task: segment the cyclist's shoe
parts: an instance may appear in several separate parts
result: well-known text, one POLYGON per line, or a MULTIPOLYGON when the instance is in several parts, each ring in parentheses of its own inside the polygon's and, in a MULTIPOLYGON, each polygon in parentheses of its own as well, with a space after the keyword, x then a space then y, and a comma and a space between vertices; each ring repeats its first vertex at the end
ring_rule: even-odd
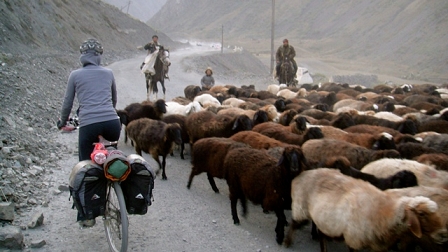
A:
POLYGON ((79 221, 80 226, 81 228, 92 227, 96 224, 96 220, 95 219, 91 219, 89 220, 85 220, 79 221))

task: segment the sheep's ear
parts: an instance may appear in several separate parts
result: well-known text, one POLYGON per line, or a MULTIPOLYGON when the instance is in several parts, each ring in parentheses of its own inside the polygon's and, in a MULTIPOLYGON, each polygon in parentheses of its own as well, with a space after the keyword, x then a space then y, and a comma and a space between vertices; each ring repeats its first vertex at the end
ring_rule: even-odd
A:
POLYGON ((234 130, 238 127, 239 123, 239 118, 237 118, 234 123, 232 129, 233 130, 234 130))
POLYGON ((284 159, 284 155, 282 155, 279 160, 277 164, 277 166, 281 166, 281 165, 284 161, 285 157, 284 159))
POLYGON ((421 238, 422 234, 420 223, 417 216, 415 212, 408 208, 406 208, 405 213, 406 219, 406 223, 409 229, 416 237, 421 238))

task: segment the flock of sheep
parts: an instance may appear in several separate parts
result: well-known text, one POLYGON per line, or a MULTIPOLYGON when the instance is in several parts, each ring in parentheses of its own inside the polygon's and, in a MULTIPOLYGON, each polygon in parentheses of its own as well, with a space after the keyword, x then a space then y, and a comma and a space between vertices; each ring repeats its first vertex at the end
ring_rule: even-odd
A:
POLYGON ((189 145, 192 167, 186 188, 191 188, 194 176, 205 172, 213 192, 220 192, 213 178, 225 179, 228 185, 232 217, 235 225, 240 223, 237 211, 238 200, 246 214, 246 200, 261 205, 265 212, 273 211, 277 217, 275 229, 277 244, 292 245, 295 229, 312 222, 312 238, 320 240, 321 251, 326 251, 326 238, 342 238, 351 250, 366 249, 377 251, 397 250, 412 251, 417 247, 425 251, 448 251, 448 109, 448 90, 429 84, 400 86, 378 85, 373 88, 325 82, 323 85, 302 85, 299 89, 281 85, 269 85, 266 90, 257 90, 252 86, 215 86, 204 92, 199 86, 191 85, 184 88, 185 97, 177 97, 170 101, 159 100, 131 104, 117 112, 125 128, 126 141, 130 139, 137 154, 148 153, 156 160, 162 173, 162 179, 167 179, 165 168, 167 155, 173 156, 174 146, 180 146, 180 156, 184 160, 185 144, 189 145), (292 219, 288 225, 284 210, 292 210, 292 219), (285 238, 284 226, 290 226, 285 238))

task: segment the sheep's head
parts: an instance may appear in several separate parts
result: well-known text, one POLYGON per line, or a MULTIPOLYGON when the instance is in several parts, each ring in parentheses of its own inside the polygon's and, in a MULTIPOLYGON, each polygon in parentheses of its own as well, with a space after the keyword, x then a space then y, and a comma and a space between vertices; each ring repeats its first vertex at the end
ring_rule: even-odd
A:
POLYGON ((341 113, 333 119, 331 123, 334 127, 341 129, 344 129, 349 127, 355 125, 355 122, 351 114, 347 113, 341 113))
POLYGON ((232 130, 236 132, 234 133, 247 130, 251 130, 253 127, 253 123, 251 119, 246 115, 240 115, 235 118, 232 129, 232 130))
POLYGON ((285 110, 286 106, 285 100, 282 98, 280 98, 276 100, 274 104, 275 108, 276 106, 277 111, 282 112, 285 110))
POLYGON ((405 188, 409 187, 418 186, 417 178, 413 172, 406 170, 402 170, 393 175, 391 180, 392 188, 405 188))
POLYGON ((166 108, 167 106, 164 100, 162 99, 160 99, 156 101, 154 105, 154 108, 161 113, 163 113, 163 114, 167 112, 166 108))
POLYGON ((418 196, 411 199, 408 204, 406 210, 406 221, 408 225, 410 230, 413 234, 419 238, 424 234, 429 235, 436 243, 441 244, 448 241, 448 233, 444 222, 443 222, 439 212, 437 203, 433 201, 426 197, 418 196))
POLYGON ((306 130, 307 128, 307 123, 309 123, 309 122, 306 117, 302 116, 298 116, 293 119, 295 123, 296 130, 299 132, 302 132, 306 130))
POLYGON ((289 146, 284 148, 284 150, 282 155, 278 162, 278 166, 283 168, 288 172, 292 174, 291 179, 298 175, 303 171, 304 171, 309 168, 308 167, 308 163, 300 147, 298 146, 289 146))
POLYGON ((179 145, 182 143, 181 133, 182 131, 181 126, 177 123, 171 123, 173 124, 168 124, 166 131, 166 138, 171 140, 172 141, 176 144, 179 145))
POLYGON ((320 139, 324 138, 323 132, 322 132, 321 128, 317 127, 310 127, 305 133, 303 137, 303 142, 305 142, 311 139, 320 139))
POLYGON ((268 122, 269 120, 267 112, 263 110, 259 110, 255 112, 253 119, 253 125, 256 125, 264 122, 268 122))
POLYGON ((346 157, 342 156, 333 156, 335 157, 331 157, 325 160, 323 167, 330 168, 335 168, 340 170, 343 174, 351 176, 351 166, 350 162, 346 157))
POLYGON ((373 143, 372 149, 376 150, 395 149, 396 149, 395 140, 394 142, 393 136, 386 132, 384 132, 379 134, 378 138, 374 144, 373 143))
POLYGON ((295 116, 299 113, 297 111, 293 109, 288 109, 290 110, 285 110, 282 114, 279 119, 279 123, 286 126, 293 120, 294 116, 295 116))
POLYGON ((401 122, 397 130, 401 133, 405 134, 409 134, 414 135, 418 132, 417 129, 417 127, 414 121, 410 120, 406 120, 402 122, 401 122))
POLYGON ((128 118, 129 117, 127 111, 123 110, 116 110, 118 117, 119 115, 120 121, 121 123, 126 126, 129 123, 128 118))

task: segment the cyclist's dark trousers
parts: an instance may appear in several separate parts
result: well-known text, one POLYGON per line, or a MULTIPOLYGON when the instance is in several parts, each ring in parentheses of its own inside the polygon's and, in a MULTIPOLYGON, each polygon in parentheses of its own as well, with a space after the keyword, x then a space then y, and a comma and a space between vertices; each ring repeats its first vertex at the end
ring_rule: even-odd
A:
POLYGON ((120 119, 115 119, 117 120, 113 120, 102 122, 96 123, 80 127, 79 129, 78 146, 79 157, 79 161, 90 160, 90 155, 93 151, 94 147, 93 143, 98 142, 98 136, 101 135, 107 140, 112 141, 118 141, 120 136, 121 126, 120 119))

